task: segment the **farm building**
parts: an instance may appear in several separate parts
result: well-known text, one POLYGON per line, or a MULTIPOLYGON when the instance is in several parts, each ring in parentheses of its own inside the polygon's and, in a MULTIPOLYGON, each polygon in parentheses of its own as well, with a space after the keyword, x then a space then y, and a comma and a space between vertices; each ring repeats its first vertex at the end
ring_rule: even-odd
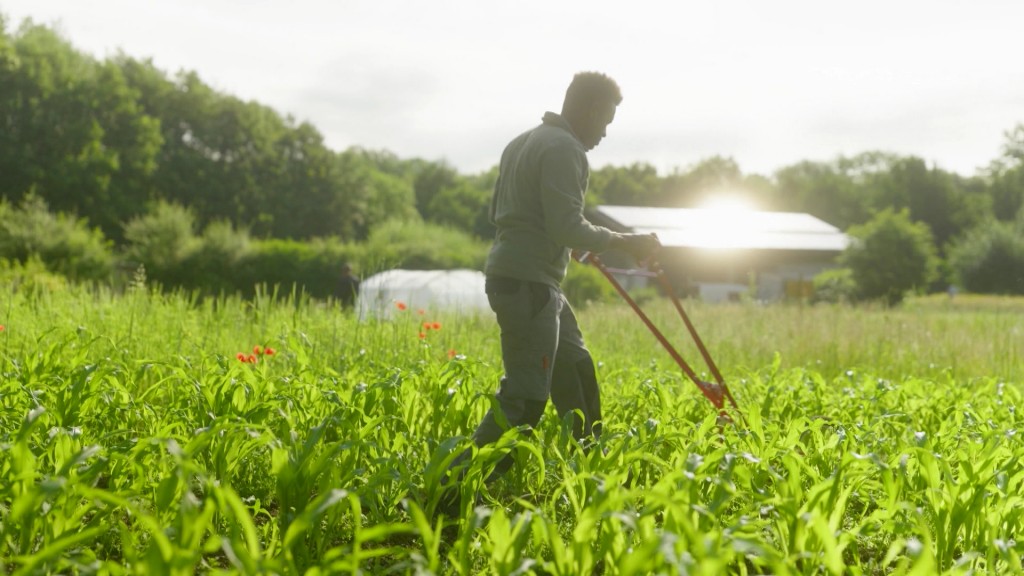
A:
MULTIPOLYGON (((750 210, 616 206, 599 206, 588 213, 588 220, 619 232, 657 234, 663 246, 658 259, 680 295, 698 296, 707 301, 735 300, 747 293, 762 301, 805 298, 811 295, 812 278, 822 271, 836 266, 836 257, 849 245, 850 239, 837 228, 809 214, 750 210)), ((609 266, 628 266, 624 256, 609 253, 605 259, 609 266)), ((632 276, 621 280, 626 284, 635 285, 646 280, 632 276)))

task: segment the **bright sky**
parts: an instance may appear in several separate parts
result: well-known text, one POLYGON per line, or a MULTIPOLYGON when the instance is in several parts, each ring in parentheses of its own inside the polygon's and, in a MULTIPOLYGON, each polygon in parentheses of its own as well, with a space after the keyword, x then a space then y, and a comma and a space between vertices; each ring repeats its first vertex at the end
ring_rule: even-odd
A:
POLYGON ((265 104, 316 126, 334 150, 352 146, 389 150, 404 158, 444 159, 466 174, 495 166, 505 142, 538 122, 544 110, 558 110, 571 75, 582 70, 605 71, 619 82, 625 98, 604 142, 589 155, 594 166, 651 163, 663 174, 716 155, 734 158, 745 172, 767 175, 788 164, 877 150, 916 155, 945 169, 969 176, 999 155, 1004 133, 1024 121, 1024 74, 1020 74, 1020 23, 1024 21, 1024 2, 984 0, 862 0, 854 3, 813 0, 719 0, 712 2, 589 0, 430 0, 0 0, 10 31, 25 18, 56 27, 78 49, 102 58, 121 50, 169 72, 194 70, 215 89, 265 104))

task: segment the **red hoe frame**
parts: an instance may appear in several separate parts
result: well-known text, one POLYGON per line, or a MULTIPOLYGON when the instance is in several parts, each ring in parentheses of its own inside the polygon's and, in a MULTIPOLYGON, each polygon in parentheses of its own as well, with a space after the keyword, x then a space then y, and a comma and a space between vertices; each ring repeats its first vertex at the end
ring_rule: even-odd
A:
POLYGON ((648 270, 626 270, 607 268, 596 254, 585 252, 575 256, 579 262, 592 264, 605 276, 620 295, 632 308, 693 383, 698 387, 703 394, 719 411, 720 419, 731 420, 724 407, 726 399, 742 420, 742 414, 718 369, 681 304, 664 271, 655 261, 648 264, 648 270), (714 383, 701 380, 696 373, 614 277, 612 272, 622 274, 648 276, 656 277, 666 294, 670 297, 715 379, 714 383))

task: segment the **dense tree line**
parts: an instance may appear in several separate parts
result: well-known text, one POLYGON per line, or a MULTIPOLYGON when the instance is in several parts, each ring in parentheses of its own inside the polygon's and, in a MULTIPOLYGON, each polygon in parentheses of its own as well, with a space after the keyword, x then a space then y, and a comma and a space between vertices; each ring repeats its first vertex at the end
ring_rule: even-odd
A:
MULTIPOLYGON (((339 152, 328 148, 316 128, 256 102, 247 102, 210 88, 194 72, 164 73, 150 62, 121 55, 101 61, 81 53, 49 28, 26 22, 13 31, 0 14, 0 198, 11 208, 29 203, 24 213, 38 213, 39 204, 95 229, 127 255, 137 250, 145 222, 187 220, 201 238, 229 245, 238 237, 307 241, 326 237, 342 243, 367 243, 377 230, 397 229, 389 221, 423 223, 457 230, 479 240, 494 233, 486 214, 497 169, 466 176, 444 162, 399 158, 389 152, 353 148, 339 152)), ((695 206, 724 193, 745 196, 762 209, 808 212, 846 231, 890 230, 905 215, 915 243, 924 238, 937 262, 924 266, 935 289, 955 280, 972 290, 1024 293, 1024 255, 1020 231, 1024 226, 1024 130, 1024 123, 1007 131, 1001 155, 973 176, 958 175, 915 157, 875 151, 824 161, 802 161, 768 175, 744 174, 735 160, 716 156, 663 175, 646 163, 592 170, 588 205, 695 206)))
POLYGON ((56 211, 74 213, 100 228, 107 237, 122 243, 125 225, 160 201, 188 206, 201 226, 223 219, 260 237, 300 239, 333 236, 346 240, 364 240, 373 228, 387 220, 414 218, 489 233, 481 221, 489 195, 488 178, 463 177, 444 163, 399 159, 388 153, 352 149, 336 153, 325 146, 322 135, 309 123, 300 123, 258 103, 248 102, 213 90, 191 71, 170 77, 150 63, 122 55, 101 62, 79 52, 49 28, 26 23, 12 33, 0 19, 0 197, 16 203, 32 192, 56 211))

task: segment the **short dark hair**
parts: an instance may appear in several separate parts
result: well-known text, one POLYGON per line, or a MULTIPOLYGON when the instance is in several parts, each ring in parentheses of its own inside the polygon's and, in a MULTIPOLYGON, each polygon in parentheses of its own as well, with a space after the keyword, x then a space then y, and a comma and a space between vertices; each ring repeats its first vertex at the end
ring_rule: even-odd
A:
POLYGON ((580 72, 575 75, 566 92, 563 104, 563 111, 571 108, 576 109, 588 107, 597 102, 610 102, 618 106, 622 101, 622 95, 618 84, 611 78, 603 73, 595 72, 580 72))

